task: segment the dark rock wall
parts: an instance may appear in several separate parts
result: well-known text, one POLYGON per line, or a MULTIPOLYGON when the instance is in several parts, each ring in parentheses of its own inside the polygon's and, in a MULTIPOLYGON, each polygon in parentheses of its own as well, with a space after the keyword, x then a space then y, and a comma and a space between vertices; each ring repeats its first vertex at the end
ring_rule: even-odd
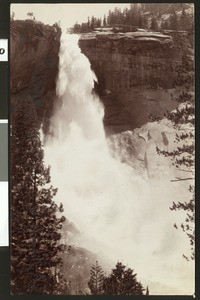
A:
MULTIPOLYGON (((177 106, 176 102, 171 100, 171 94, 174 90, 173 83, 176 75, 172 68, 180 62, 182 53, 176 42, 184 33, 177 34, 173 32, 157 33, 139 31, 130 33, 110 33, 102 34, 98 33, 82 34, 79 41, 82 52, 87 56, 91 63, 92 68, 97 75, 98 81, 95 85, 95 89, 103 102, 105 107, 104 123, 107 134, 119 132, 140 127, 148 122, 151 114, 159 116, 172 109, 177 106)), ((61 32, 60 28, 53 26, 48 26, 36 21, 28 20, 22 21, 21 20, 11 21, 10 42, 10 57, 11 65, 10 69, 11 105, 12 109, 15 102, 25 95, 30 94, 36 107, 40 123, 43 123, 44 133, 48 132, 49 125, 49 121, 53 111, 53 105, 56 100, 56 81, 58 72, 60 40, 61 32)))
POLYGON ((176 75, 172 68, 181 61, 181 52, 169 34, 144 32, 134 32, 136 33, 116 34, 98 34, 82 35, 79 42, 82 52, 87 56, 91 63, 92 68, 96 74, 98 79, 98 84, 96 84, 96 89, 105 105, 105 111, 104 124, 108 133, 113 132, 119 132, 124 130, 137 128, 148 122, 151 114, 159 116, 163 115, 168 110, 170 110, 177 106, 177 103, 171 100, 171 93, 174 87, 173 83, 176 75))
POLYGON ((56 87, 56 81, 58 70, 60 40, 61 30, 53 26, 45 25, 39 22, 35 22, 31 20, 21 21, 17 20, 15 21, 11 21, 10 36, 10 81, 11 103, 13 108, 16 101, 28 94, 32 97, 37 111, 40 122, 44 121, 44 129, 47 130, 50 117, 53 109, 53 102, 56 97, 55 89, 56 87))

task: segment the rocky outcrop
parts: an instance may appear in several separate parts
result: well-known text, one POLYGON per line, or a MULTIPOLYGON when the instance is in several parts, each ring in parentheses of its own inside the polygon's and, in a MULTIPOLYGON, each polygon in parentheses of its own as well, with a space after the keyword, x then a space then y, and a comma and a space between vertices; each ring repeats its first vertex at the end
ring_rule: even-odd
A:
POLYGON ((150 179, 155 178, 162 180, 170 175, 172 169, 175 176, 176 172, 171 163, 171 159, 162 155, 158 155, 157 149, 168 151, 172 151, 177 146, 174 142, 176 139, 176 133, 170 121, 164 119, 159 122, 154 122, 148 123, 139 128, 132 131, 127 131, 117 134, 111 135, 108 139, 109 144, 111 153, 114 157, 131 166, 135 171, 139 175, 150 179))
POLYGON ((140 30, 135 32, 120 33, 106 32, 96 32, 88 34, 82 34, 79 42, 82 52, 90 59, 91 66, 98 78, 98 84, 96 84, 96 90, 99 94, 105 106, 105 112, 104 123, 108 134, 113 132, 115 133, 139 127, 148 122, 150 114, 161 116, 168 110, 170 110, 177 106, 176 102, 171 100, 171 94, 174 87, 173 83, 176 75, 172 68, 179 63, 181 59, 181 52, 179 46, 174 42, 180 35, 184 36, 186 32, 172 33, 167 32, 159 33, 140 30))
POLYGON ((61 270, 64 275, 65 278, 67 283, 68 293, 71 295, 82 295, 89 294, 88 282, 90 278, 90 271, 91 267, 97 260, 97 255, 86 249, 85 248, 77 247, 73 245, 69 247, 67 251, 61 254, 62 259, 62 263, 61 270))
POLYGON ((58 26, 48 26, 36 21, 30 20, 21 21, 20 19, 15 21, 11 21, 10 34, 10 80, 11 102, 14 107, 15 100, 16 101, 25 95, 29 94, 32 98, 37 110, 39 121, 44 120, 44 127, 48 128, 48 121, 52 112, 53 102, 55 99, 55 95, 56 79, 58 72, 59 51, 61 31, 58 26))
MULTIPOLYGON (((177 168, 173 162, 172 157, 166 156, 158 152, 165 151, 170 153, 177 149, 177 147, 181 147, 188 142, 187 140, 181 141, 177 141, 177 133, 180 134, 181 130, 185 130, 185 126, 179 128, 178 132, 173 126, 171 122, 164 117, 162 120, 148 123, 139 128, 133 130, 129 130, 116 134, 112 134, 107 138, 110 151, 113 157, 130 166, 134 169, 136 174, 146 179, 150 182, 155 179, 161 183, 167 181, 173 180, 171 181, 185 180, 185 178, 191 178, 190 183, 193 184, 194 171, 192 167, 190 168, 183 166, 177 168)), ((188 179, 185 183, 187 193, 188 183, 188 179)))

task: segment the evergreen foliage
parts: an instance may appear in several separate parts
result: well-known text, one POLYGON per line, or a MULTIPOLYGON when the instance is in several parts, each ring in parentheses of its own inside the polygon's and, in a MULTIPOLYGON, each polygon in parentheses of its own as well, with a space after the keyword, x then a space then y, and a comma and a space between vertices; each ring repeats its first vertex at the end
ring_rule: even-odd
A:
POLYGON ((153 17, 151 21, 150 29, 154 31, 155 31, 159 28, 158 27, 155 17, 153 17))
POLYGON ((192 16, 187 13, 186 12, 184 7, 183 6, 179 21, 179 27, 181 30, 185 30, 188 31, 194 30, 194 21, 192 16))
POLYGON ((105 15, 104 14, 103 23, 103 27, 106 27, 107 25, 107 20, 105 15))
POLYGON ((16 112, 13 116, 12 125, 11 164, 12 168, 11 173, 11 264, 12 290, 12 294, 19 295, 30 295, 59 294, 65 289, 65 285, 62 281, 62 276, 59 271, 59 267, 61 260, 58 255, 65 247, 59 243, 61 236, 60 231, 65 218, 57 216, 63 212, 63 208, 62 203, 59 207, 52 199, 56 194, 57 190, 50 185, 50 169, 45 167, 43 159, 44 155, 41 143, 37 119, 37 115, 31 98, 29 96, 18 100, 16 107, 16 112))
MULTIPOLYGON (((96 28, 98 28, 102 26, 102 20, 101 18, 97 18, 93 16, 92 15, 91 20, 90 20, 89 16, 87 22, 84 23, 84 22, 80 24, 77 21, 73 27, 73 33, 84 33, 93 31, 96 28)), ((105 24, 106 20, 106 19, 104 19, 103 21, 105 24)))
MULTIPOLYGON (((175 70, 177 73, 177 77, 174 85, 181 90, 177 97, 172 96, 173 99, 180 103, 179 107, 171 112, 169 112, 164 116, 171 121, 175 129, 177 130, 176 139, 177 146, 175 150, 171 151, 162 151, 158 148, 158 153, 171 157, 173 165, 185 174, 190 174, 183 178, 178 178, 172 181, 189 180, 193 180, 195 164, 194 166, 195 146, 195 110, 194 87, 194 62, 192 58, 183 51, 182 62, 175 70)), ((186 202, 180 202, 176 203, 175 201, 170 209, 174 211, 183 210, 186 212, 186 218, 180 225, 174 224, 174 228, 181 228, 188 236, 191 247, 191 253, 190 257, 183 254, 184 258, 193 260, 195 255, 195 228, 194 224, 195 220, 195 207, 194 186, 190 184, 188 188, 191 193, 191 198, 186 202)), ((182 45, 182 49, 184 50, 184 45, 182 45)))
POLYGON ((30 19, 35 21, 35 17, 33 13, 34 12, 28 12, 27 15, 30 19))
MULTIPOLYGON (((92 266, 90 274, 90 279, 88 283, 89 288, 92 295, 143 295, 144 288, 140 282, 138 282, 136 276, 137 276, 132 269, 126 267, 120 262, 117 263, 114 269, 113 268, 110 275, 106 276, 98 262, 92 266)), ((147 287, 147 295, 149 292, 147 287)))
MULTIPOLYGON (((107 17, 104 15, 103 21, 93 16, 90 23, 84 23, 80 24, 76 23, 73 27, 72 31, 75 33, 79 33, 90 32, 96 28, 102 27, 118 27, 126 25, 129 26, 135 26, 139 28, 155 30, 163 29, 168 30, 190 30, 194 27, 194 23, 193 16, 187 12, 188 4, 178 3, 177 4, 173 3, 171 4, 167 3, 163 4, 161 3, 157 4, 151 3, 147 4, 131 3, 130 6, 122 10, 116 7, 113 11, 109 10, 107 17), (167 20, 166 17, 162 18, 162 15, 168 15, 167 20), (181 11, 181 14, 176 13, 181 11)), ((131 31, 131 27, 129 30, 131 31)))
POLYGON ((28 16, 33 18, 34 15, 33 12, 28 12, 27 15, 28 16))
POLYGON ((90 281, 89 279, 88 285, 90 289, 92 295, 96 295, 103 294, 103 287, 104 277, 105 279, 104 273, 101 267, 98 263, 98 261, 96 261, 96 264, 92 266, 90 273, 90 281))
POLYGON ((137 274, 134 274, 132 269, 128 268, 127 268, 120 262, 118 262, 115 267, 112 271, 110 275, 104 279, 103 290, 104 288, 104 294, 109 295, 143 295, 144 288, 143 287, 141 283, 137 281, 137 277, 136 279, 137 274))
POLYGON ((149 290, 148 285, 146 291, 146 296, 150 295, 149 294, 149 290))
POLYGON ((15 15, 14 11, 13 13, 12 11, 11 17, 11 21, 14 21, 15 15))
POLYGON ((170 26, 170 29, 175 30, 179 30, 179 24, 177 15, 175 11, 176 10, 173 10, 170 16, 169 22, 170 26))

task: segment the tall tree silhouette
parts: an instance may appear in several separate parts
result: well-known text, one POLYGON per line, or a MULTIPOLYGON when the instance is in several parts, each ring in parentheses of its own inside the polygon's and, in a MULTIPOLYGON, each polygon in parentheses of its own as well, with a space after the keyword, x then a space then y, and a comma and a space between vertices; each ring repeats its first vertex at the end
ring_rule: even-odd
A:
POLYGON ((57 190, 50 185, 50 169, 45 167, 43 159, 44 155, 41 143, 37 119, 37 115, 31 98, 29 96, 18 100, 16 107, 16 112, 13 116, 12 123, 11 164, 12 168, 11 173, 11 261, 12 294, 25 295, 59 294, 59 282, 62 276, 59 272, 59 267, 61 260, 58 254, 63 250, 64 246, 59 243, 61 236, 60 231, 65 218, 57 216, 63 211, 62 203, 59 207, 52 199, 56 194, 57 190))
POLYGON ((154 31, 158 29, 158 26, 155 18, 153 17, 151 21, 150 29, 154 30, 154 31))
POLYGON ((104 15, 103 22, 103 26, 106 27, 107 25, 106 15, 104 15))
POLYGON ((169 19, 170 29, 174 30, 178 30, 179 28, 178 16, 177 15, 174 9, 171 14, 169 19))
POLYGON ((90 279, 88 283, 88 285, 90 289, 92 295, 96 295, 103 294, 103 286, 104 276, 105 278, 104 273, 101 267, 98 263, 98 261, 96 261, 96 264, 92 266, 90 273, 90 279))
POLYGON ((103 290, 104 288, 104 294, 109 295, 143 295, 144 288, 143 287, 141 283, 137 281, 136 274, 134 274, 132 269, 128 268, 125 267, 122 263, 118 262, 115 267, 112 271, 110 275, 104 279, 103 290))

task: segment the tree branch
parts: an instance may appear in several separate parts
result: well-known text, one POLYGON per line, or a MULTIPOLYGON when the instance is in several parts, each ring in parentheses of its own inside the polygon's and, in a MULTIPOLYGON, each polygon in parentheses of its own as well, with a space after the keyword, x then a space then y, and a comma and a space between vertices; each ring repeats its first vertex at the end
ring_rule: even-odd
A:
POLYGON ((173 182, 182 181, 189 180, 194 180, 194 178, 181 178, 175 177, 178 178, 170 181, 173 182))

